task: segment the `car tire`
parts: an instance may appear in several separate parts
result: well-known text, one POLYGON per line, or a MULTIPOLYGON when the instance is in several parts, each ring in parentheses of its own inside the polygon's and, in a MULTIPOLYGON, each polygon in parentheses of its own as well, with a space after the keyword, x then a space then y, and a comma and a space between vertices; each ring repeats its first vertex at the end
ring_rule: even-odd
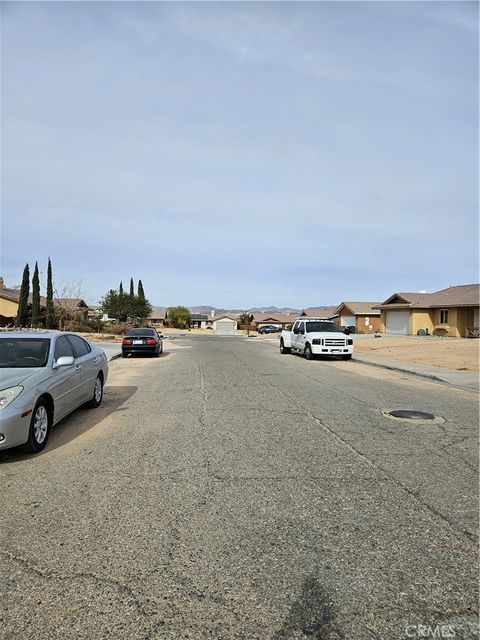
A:
POLYGON ((122 352, 122 358, 126 358, 127 356, 127 354, 122 352))
POLYGON ((342 355, 342 359, 345 360, 351 360, 352 358, 352 354, 344 354, 346 355, 342 355))
POLYGON ((52 412, 50 406, 44 398, 40 398, 37 402, 33 411, 31 419, 28 440, 24 446, 24 450, 30 453, 36 453, 41 451, 45 447, 47 443, 52 422, 52 412))
POLYGON ((283 354, 287 354, 291 352, 291 348, 285 347, 284 342, 282 337, 280 340, 280 353, 283 354))
POLYGON ((99 373, 96 378, 93 393, 92 400, 88 401, 87 406, 91 408, 95 408, 99 407, 102 401, 103 397, 103 378, 99 373))
POLYGON ((309 343, 308 342, 305 346, 304 351, 304 357, 308 360, 313 360, 314 356, 313 352, 309 343))

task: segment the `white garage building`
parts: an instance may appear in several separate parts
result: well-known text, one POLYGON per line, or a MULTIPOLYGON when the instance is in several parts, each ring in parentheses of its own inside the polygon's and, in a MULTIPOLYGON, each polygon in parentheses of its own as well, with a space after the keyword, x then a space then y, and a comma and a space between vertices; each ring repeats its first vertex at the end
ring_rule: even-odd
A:
POLYGON ((213 319, 213 328, 216 334, 221 335, 229 335, 231 336, 236 335, 237 329, 237 319, 232 316, 223 315, 213 319))
POLYGON ((386 321, 386 333, 390 334, 399 335, 409 335, 409 327, 410 311, 404 311, 396 310, 394 311, 386 311, 385 315, 386 321))

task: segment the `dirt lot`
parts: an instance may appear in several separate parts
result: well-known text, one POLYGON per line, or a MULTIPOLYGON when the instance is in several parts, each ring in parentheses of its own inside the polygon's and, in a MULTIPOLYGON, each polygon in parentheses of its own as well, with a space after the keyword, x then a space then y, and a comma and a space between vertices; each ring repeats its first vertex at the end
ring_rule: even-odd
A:
POLYGON ((418 363, 422 365, 449 368, 453 370, 479 371, 480 339, 466 339, 423 337, 389 337, 383 336, 378 338, 370 337, 363 338, 359 336, 355 338, 355 351, 360 354, 371 355, 369 356, 404 362, 418 363))

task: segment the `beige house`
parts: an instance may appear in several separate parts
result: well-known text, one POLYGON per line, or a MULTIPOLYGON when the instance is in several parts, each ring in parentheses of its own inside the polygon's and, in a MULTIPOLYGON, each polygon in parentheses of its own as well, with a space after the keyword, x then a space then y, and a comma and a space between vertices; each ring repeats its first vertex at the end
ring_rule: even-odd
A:
POLYGON ((381 310, 377 308, 380 302, 356 302, 344 301, 333 311, 333 315, 337 324, 343 327, 355 327, 356 334, 374 333, 380 331, 381 310))
MULTIPOLYGON (((5 287, 3 282, 3 278, 0 278, 0 326, 14 326, 18 310, 19 303, 20 289, 13 289, 5 287)), ((40 301, 41 306, 46 306, 46 299, 41 296, 40 301)), ((32 302, 32 294, 30 293, 28 301, 31 305, 32 302)))
MULTIPOLYGON (((20 289, 13 289, 5 287, 3 283, 3 279, 0 278, 0 326, 14 326, 18 310, 20 293, 20 289)), ((89 308, 83 299, 75 298, 61 298, 53 300, 54 306, 58 309, 64 309, 65 315, 78 317, 81 321, 85 322, 88 320, 89 308)), ((41 295, 40 300, 41 307, 46 307, 46 298, 41 295)), ((32 302, 32 294, 30 292, 28 300, 30 305, 32 302)))
POLYGON ((478 337, 480 333, 480 284, 475 284, 453 286, 433 293, 421 292, 417 293, 403 292, 395 293, 377 307, 381 312, 380 331, 388 334, 405 335, 415 335, 425 333, 434 335, 456 337, 478 337))
POLYGON ((293 324, 298 316, 296 313, 270 313, 258 312, 253 314, 253 320, 250 327, 255 330, 263 326, 272 325, 281 328, 285 328, 288 324, 293 324))

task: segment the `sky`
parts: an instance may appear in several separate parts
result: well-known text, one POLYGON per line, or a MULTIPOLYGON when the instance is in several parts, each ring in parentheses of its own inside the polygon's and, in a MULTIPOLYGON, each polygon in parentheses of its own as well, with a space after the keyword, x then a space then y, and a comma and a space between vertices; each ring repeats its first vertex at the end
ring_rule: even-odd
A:
POLYGON ((478 264, 478 2, 2 2, 1 121, 1 273, 7 287, 20 284, 24 265, 38 263, 45 284, 47 259, 51 258, 56 289, 79 287, 88 303, 96 303, 108 290, 141 278, 147 298, 156 306, 203 305, 238 309, 273 305, 301 308, 339 303, 344 300, 382 301, 397 291, 430 291, 479 281, 478 264))

